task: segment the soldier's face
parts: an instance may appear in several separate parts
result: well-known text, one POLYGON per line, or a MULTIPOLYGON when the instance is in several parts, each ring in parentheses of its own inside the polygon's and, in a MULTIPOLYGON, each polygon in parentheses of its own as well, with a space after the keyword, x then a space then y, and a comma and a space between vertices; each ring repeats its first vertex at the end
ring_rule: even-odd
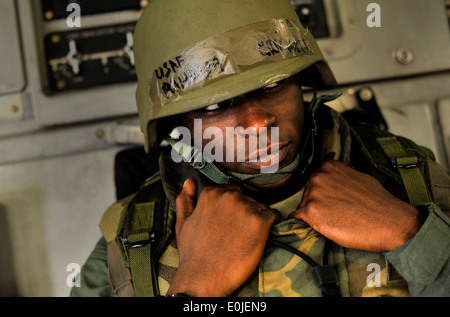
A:
MULTIPOLYGON (((295 77, 291 77, 283 81, 229 100, 183 115, 183 125, 189 129, 194 137, 194 119, 201 119, 202 148, 205 152, 207 145, 210 150, 213 144, 217 152, 219 144, 222 146, 221 153, 223 153, 222 159, 215 157, 217 163, 225 169, 240 173, 253 174, 261 173, 261 170, 271 164, 277 163, 278 168, 283 168, 294 160, 299 150, 301 144, 304 125, 305 112, 301 87, 295 77), (221 135, 223 140, 214 139, 221 135), (230 131, 234 132, 230 140, 230 131), (212 130, 219 133, 211 134, 212 130), (208 135, 207 140, 204 135, 208 135)), ((269 188, 279 186, 286 182, 289 177, 275 184, 258 186, 269 188)))

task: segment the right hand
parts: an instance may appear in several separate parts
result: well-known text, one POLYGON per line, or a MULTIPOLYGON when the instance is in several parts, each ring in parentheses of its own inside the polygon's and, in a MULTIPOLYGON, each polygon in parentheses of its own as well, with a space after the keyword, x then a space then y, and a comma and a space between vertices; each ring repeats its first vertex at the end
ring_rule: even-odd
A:
POLYGON ((196 192, 196 183, 188 178, 184 184, 183 188, 176 200, 176 234, 180 260, 178 269, 167 294, 185 293, 191 296, 229 296, 250 277, 257 267, 262 256, 271 226, 281 218, 279 212, 268 207, 243 194, 241 188, 236 185, 208 185, 203 189, 195 206, 196 192))

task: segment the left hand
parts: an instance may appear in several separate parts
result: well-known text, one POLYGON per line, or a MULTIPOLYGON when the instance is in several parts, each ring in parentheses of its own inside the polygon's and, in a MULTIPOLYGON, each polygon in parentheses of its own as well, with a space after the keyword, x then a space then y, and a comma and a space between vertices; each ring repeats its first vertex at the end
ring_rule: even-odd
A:
POLYGON ((341 162, 328 160, 323 163, 307 182, 302 202, 297 209, 288 217, 303 220, 316 230, 331 240, 344 247, 375 252, 390 251, 409 240, 420 228, 422 224, 419 218, 419 213, 415 208, 391 195, 377 180, 370 176, 359 172, 341 162))

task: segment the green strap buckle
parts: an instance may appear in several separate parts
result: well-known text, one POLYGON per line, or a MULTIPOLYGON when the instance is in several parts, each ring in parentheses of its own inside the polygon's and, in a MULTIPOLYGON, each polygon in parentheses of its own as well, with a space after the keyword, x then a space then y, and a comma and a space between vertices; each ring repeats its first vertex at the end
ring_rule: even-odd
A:
POLYGON ((153 273, 154 268, 151 261, 152 247, 151 243, 154 241, 155 235, 149 232, 139 232, 141 233, 131 234, 126 238, 123 239, 123 244, 129 257, 131 274, 136 297, 142 297, 153 296, 157 291, 157 285, 153 282, 152 277, 148 270, 150 268, 153 273))
POLYGON ((401 176, 410 202, 412 206, 416 206, 433 200, 428 190, 427 185, 419 167, 423 164, 423 159, 419 156, 409 155, 403 148, 397 137, 385 137, 383 138, 377 138, 377 141, 386 155, 390 160, 394 168, 397 169, 401 176))
POLYGON ((142 247, 155 241, 155 234, 150 232, 151 233, 146 233, 142 235, 143 239, 141 238, 141 234, 133 234, 126 238, 123 238, 123 246, 128 249, 129 248, 137 248, 142 247))
POLYGON ((423 164, 423 160, 422 157, 403 157, 401 158, 395 158, 391 160, 391 162, 394 168, 399 169, 397 168, 408 169, 419 167, 423 164))

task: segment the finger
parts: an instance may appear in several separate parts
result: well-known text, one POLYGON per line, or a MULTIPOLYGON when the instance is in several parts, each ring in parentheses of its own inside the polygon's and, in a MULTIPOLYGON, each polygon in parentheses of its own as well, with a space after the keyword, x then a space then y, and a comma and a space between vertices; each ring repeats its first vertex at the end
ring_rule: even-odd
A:
POLYGON ((282 217, 280 211, 276 209, 270 209, 272 212, 273 216, 273 220, 272 224, 280 223, 282 219, 282 217))
POLYGON ((302 198, 300 202, 297 207, 297 209, 301 208, 302 207, 307 203, 309 195, 311 188, 311 187, 308 181, 303 190, 302 198))
POLYGON ((243 189, 239 185, 231 183, 227 184, 225 184, 220 187, 225 191, 238 191, 239 193, 243 193, 243 189))
POLYGON ((254 203, 253 202, 249 203, 253 206, 255 212, 257 212, 263 218, 266 223, 270 224, 270 226, 276 223, 281 221, 281 213, 276 209, 274 209, 270 208, 263 204, 258 202, 254 203))
POLYGON ((287 219, 296 219, 300 220, 305 221, 304 218, 306 208, 302 206, 296 210, 288 215, 287 219))
POLYGON ((207 184, 209 185, 205 186, 200 194, 213 192, 214 193, 222 193, 230 191, 230 192, 235 191, 241 193, 243 192, 242 188, 236 184, 207 184))
POLYGON ((339 160, 339 155, 335 152, 328 152, 323 158, 323 163, 325 163, 327 161, 334 161, 342 163, 347 166, 350 166, 350 159, 348 156, 344 162, 343 160, 343 162, 339 160))
POLYGON ((184 182, 182 190, 176 199, 176 207, 177 225, 182 225, 187 217, 191 215, 195 207, 196 189, 196 185, 194 181, 190 179, 188 179, 184 182))

